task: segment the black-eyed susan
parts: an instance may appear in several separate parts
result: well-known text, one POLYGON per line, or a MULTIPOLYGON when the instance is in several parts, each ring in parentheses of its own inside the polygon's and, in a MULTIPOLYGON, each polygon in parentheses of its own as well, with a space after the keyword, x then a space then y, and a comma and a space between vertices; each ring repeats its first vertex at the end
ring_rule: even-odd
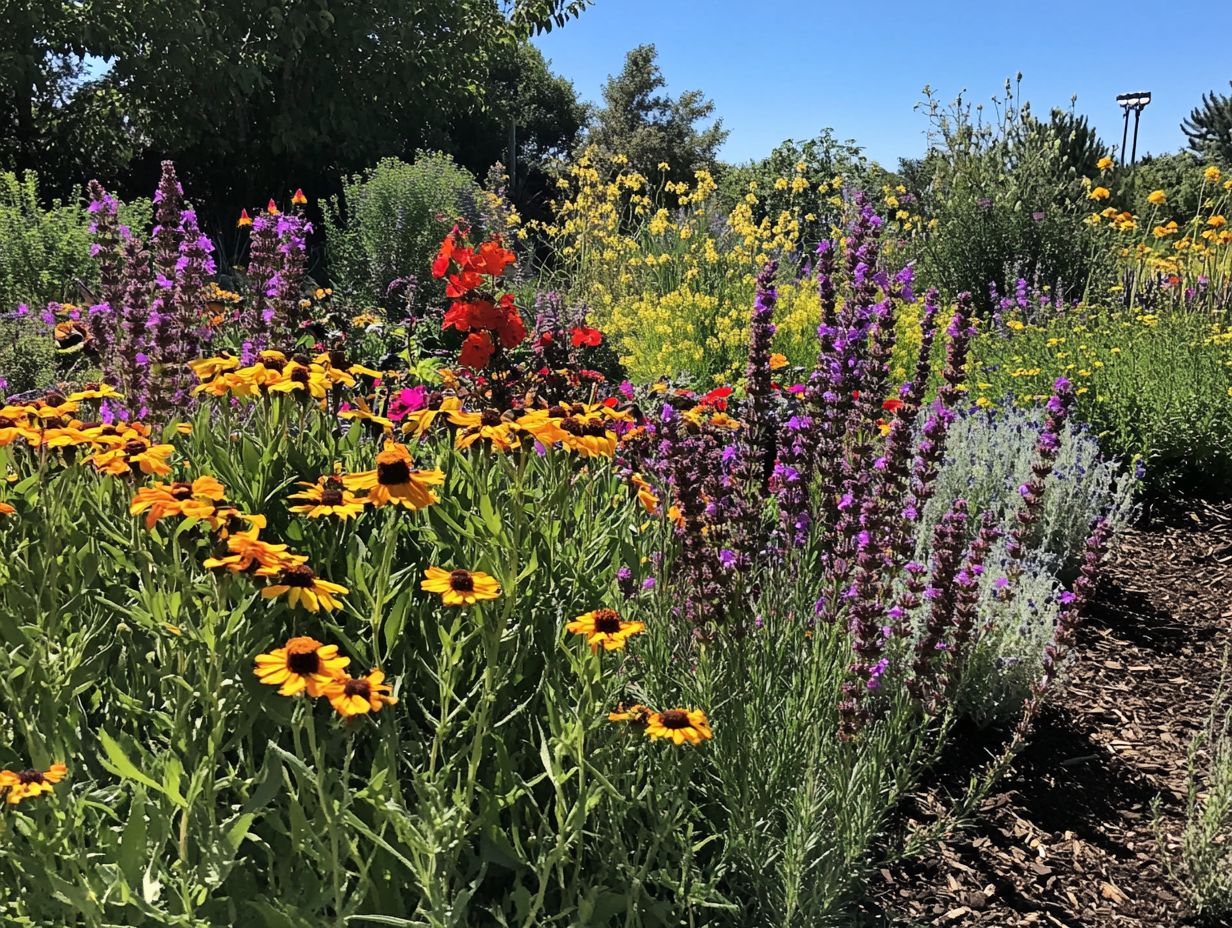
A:
POLYGON ((455 447, 460 450, 469 447, 480 440, 485 441, 496 451, 507 452, 520 445, 520 441, 515 431, 512 420, 506 420, 499 410, 489 408, 479 412, 468 412, 456 411, 449 413, 449 422, 460 427, 455 438, 455 447))
POLYGON ((130 505, 130 514, 135 516, 146 511, 145 527, 150 528, 163 517, 182 516, 195 519, 205 519, 214 514, 216 503, 224 499, 225 489, 214 477, 206 475, 197 478, 190 483, 177 481, 167 484, 160 483, 138 489, 130 505))
POLYGON ((150 440, 143 436, 135 435, 126 439, 122 446, 99 452, 91 457, 90 461, 99 471, 118 476, 141 473, 150 476, 166 476, 171 470, 168 460, 174 452, 174 447, 167 444, 152 444, 150 440))
POLYGON ((608 715, 609 721, 616 722, 628 722, 638 726, 645 727, 648 723, 653 711, 643 704, 634 704, 627 707, 621 702, 615 710, 608 715))
POLYGON ((445 479, 444 472, 437 470, 418 470, 413 467, 414 462, 407 448, 398 442, 386 441, 383 449, 377 456, 375 470, 348 475, 342 478, 347 490, 368 490, 367 501, 378 507, 391 503, 413 510, 421 509, 437 501, 437 497, 430 487, 442 485, 445 479))
POLYGON ((43 793, 52 792, 52 785, 61 781, 67 773, 67 767, 61 763, 55 763, 45 770, 28 769, 20 771, 0 770, 0 791, 6 792, 5 801, 12 806, 27 798, 33 798, 43 793))
POLYGON ((258 514, 248 514, 242 512, 234 506, 226 505, 214 509, 216 510, 204 519, 218 540, 228 539, 232 535, 247 531, 253 531, 256 538, 256 532, 266 527, 267 521, 265 516, 258 514))
POLYGON ((362 422, 375 433, 390 432, 394 429, 394 422, 388 418, 374 413, 362 397, 354 397, 354 405, 343 408, 339 413, 339 418, 362 422))
POLYGON ((307 556, 291 553, 287 544, 272 544, 257 539, 260 526, 254 525, 249 530, 231 533, 227 539, 227 554, 206 559, 202 565, 208 569, 226 569, 236 573, 267 571, 269 575, 283 569, 304 565, 307 560, 307 556))
POLYGON ((443 604, 452 606, 471 605, 482 600, 491 600, 499 597, 501 590, 499 583, 493 577, 481 572, 473 572, 463 569, 448 571, 438 567, 428 567, 425 572, 426 579, 420 585, 424 591, 440 594, 443 604))
POLYGON ((335 596, 348 593, 348 588, 319 578, 307 565, 300 564, 281 568, 259 568, 258 575, 270 577, 275 581, 261 591, 262 597, 270 599, 285 595, 292 608, 298 605, 313 613, 322 610, 331 611, 339 608, 340 604, 335 596))
POLYGON ((104 383, 86 384, 81 390, 69 394, 67 398, 68 402, 78 402, 88 400, 94 400, 114 398, 121 398, 121 394, 113 387, 104 383))
POLYGON ((379 711, 387 704, 396 704, 397 700, 392 694, 391 686, 384 682, 385 674, 378 669, 373 669, 365 677, 353 678, 348 675, 340 675, 324 687, 324 694, 338 713, 346 718, 379 711))
POLYGON ((292 361, 285 366, 277 380, 267 385, 269 392, 298 393, 318 399, 322 399, 326 396, 330 383, 320 365, 307 365, 292 361))
POLYGON ((363 511, 364 501, 346 489, 344 482, 338 475, 321 476, 316 482, 300 482, 305 490, 288 496, 292 500, 303 500, 307 502, 289 507, 290 511, 306 515, 310 518, 319 518, 325 516, 333 516, 343 519, 355 517, 363 511))
POLYGON ((645 623, 640 621, 631 621, 623 619, 614 609, 603 608, 584 613, 565 627, 569 633, 587 636, 587 641, 593 652, 602 647, 606 650, 616 650, 623 649, 627 641, 632 636, 645 630, 645 623))
POLYGON ((646 733, 651 738, 669 739, 678 745, 685 743, 696 744, 712 738, 712 732, 705 713, 698 709, 677 708, 660 712, 652 712, 647 720, 646 733))
POLYGON ((408 413, 404 418, 402 426, 404 434, 413 434, 415 438, 422 438, 431 427, 438 417, 443 415, 447 417, 461 409, 461 402, 457 396, 445 396, 435 405, 429 403, 428 407, 408 413))
POLYGON ((344 674, 345 668, 350 664, 350 658, 339 656, 337 645, 325 645, 312 637, 298 636, 288 640, 284 646, 256 657, 254 672, 262 683, 279 687, 279 695, 292 696, 305 691, 313 698, 322 695, 327 685, 344 674))

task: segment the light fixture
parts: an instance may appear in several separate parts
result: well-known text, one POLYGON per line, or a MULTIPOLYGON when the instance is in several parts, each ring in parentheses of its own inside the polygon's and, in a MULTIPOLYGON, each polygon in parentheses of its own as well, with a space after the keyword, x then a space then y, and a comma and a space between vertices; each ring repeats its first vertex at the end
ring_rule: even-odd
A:
POLYGON ((1134 115, 1134 132, 1130 164, 1131 168, 1136 161, 1136 146, 1140 116, 1143 109, 1151 102, 1152 93, 1144 91, 1120 94, 1116 97, 1116 101, 1122 108, 1124 112, 1123 138, 1120 153, 1121 161, 1124 165, 1124 154, 1128 133, 1129 115, 1132 109, 1134 115))

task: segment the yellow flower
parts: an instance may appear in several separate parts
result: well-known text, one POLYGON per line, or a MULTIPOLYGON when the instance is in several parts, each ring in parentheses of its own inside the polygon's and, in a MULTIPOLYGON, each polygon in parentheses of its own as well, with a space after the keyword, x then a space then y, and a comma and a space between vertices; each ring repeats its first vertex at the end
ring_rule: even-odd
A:
POLYGON ((705 714, 702 710, 677 708, 661 712, 652 713, 647 721, 646 734, 652 738, 671 739, 677 746, 685 743, 696 744, 712 738, 712 732, 705 714))
POLYGON ((778 370, 788 365, 788 359, 784 354, 778 353, 774 353, 770 355, 769 362, 769 366, 770 370, 778 370))
POLYGON ((1222 175, 1220 169, 1214 165, 1210 165, 1205 168, 1203 174, 1205 181, 1213 183, 1219 181, 1222 175))
POLYGON ((26 798, 32 798, 44 793, 52 791, 52 785, 61 781, 68 771, 64 763, 55 763, 45 770, 28 769, 16 772, 6 770, 0 771, 0 792, 7 791, 6 802, 11 805, 16 805, 26 798))
POLYGON ((289 511, 304 514, 311 518, 316 518, 328 515, 336 516, 344 520, 359 515, 363 510, 364 502, 346 489, 342 478, 333 475, 320 477, 316 483, 301 481, 299 485, 308 489, 288 496, 293 500, 306 500, 306 503, 289 507, 289 511))
POLYGON ((300 636, 289 639, 283 647, 256 657, 254 672, 262 683, 279 687, 279 695, 292 696, 305 691, 314 698, 323 694, 326 686, 341 675, 350 662, 350 658, 338 656, 338 646, 324 645, 312 637, 300 636))
POLYGON ((443 605, 472 605, 481 600, 490 600, 499 597, 501 591, 499 583, 492 577, 482 572, 473 572, 462 569, 449 571, 433 566, 424 571, 426 579, 421 583, 421 590, 440 594, 443 605))
POLYGON ((397 700, 392 694, 391 686, 384 682, 386 676, 379 669, 372 669, 366 677, 353 678, 348 675, 339 675, 324 686, 322 691, 336 711, 345 718, 351 718, 357 715, 379 712, 386 704, 396 704, 397 700))
POLYGON ((309 612, 316 613, 322 609, 329 611, 339 608, 340 604, 334 596, 347 593, 347 588, 318 578, 310 568, 301 564, 282 568, 262 568, 257 571, 259 575, 273 577, 275 582, 261 590, 262 598, 272 599, 285 594, 291 607, 301 605, 309 612))
POLYGON ((1096 186, 1088 195, 1088 199, 1100 201, 1110 199, 1111 193, 1108 188, 1101 186, 1096 186))
POLYGON ((1108 156, 1103 156, 1097 163, 1097 167, 1100 171, 1104 171, 1110 168, 1114 163, 1113 159, 1108 156))
POLYGON ((604 608, 585 613, 566 625, 567 631, 574 634, 585 635, 592 651, 597 651, 601 645, 606 650, 616 650, 623 649, 628 638, 643 631, 646 627, 644 622, 623 620, 615 610, 604 608))
POLYGON ((429 488, 444 484, 445 474, 438 470, 417 470, 412 468, 413 460, 405 445, 387 440, 382 451, 377 456, 375 470, 343 476, 342 481, 346 488, 352 490, 369 490, 367 500, 377 507, 392 503, 413 510, 421 509, 437 501, 437 495, 429 488))
POLYGON ((223 487, 213 476, 200 476, 191 483, 175 482, 168 484, 157 484, 139 489, 130 505, 130 514, 135 516, 147 511, 146 528, 151 528, 160 519, 177 515, 195 519, 205 519, 214 514, 216 502, 223 500, 225 491, 223 487))
POLYGON ((1158 189, 1147 195, 1147 202, 1153 205, 1160 205, 1166 202, 1166 196, 1165 191, 1158 189))

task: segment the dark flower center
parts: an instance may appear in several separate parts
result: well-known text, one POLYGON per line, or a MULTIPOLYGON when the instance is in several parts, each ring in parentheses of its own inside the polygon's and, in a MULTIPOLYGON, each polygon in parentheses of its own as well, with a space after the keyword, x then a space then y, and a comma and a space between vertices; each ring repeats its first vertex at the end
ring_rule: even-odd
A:
POLYGON ((548 408, 547 414, 551 418, 565 418, 567 415, 565 408, 559 405, 554 405, 548 408))
POLYGON ((125 453, 128 455, 138 455, 146 451, 147 447, 143 440, 139 439, 130 439, 124 446, 125 453))
POLYGON ((603 422, 599 421, 594 421, 587 423, 584 427, 584 434, 593 437, 605 437, 607 430, 603 422))
POLYGON ((501 413, 497 409, 487 408, 481 414, 481 424, 488 427, 500 426, 502 419, 501 413))
POLYGON ((328 506, 337 506, 342 505, 344 499, 343 492, 339 489, 331 487, 326 487, 321 494, 321 504, 328 506))
POLYGON ((371 693, 371 689, 368 679, 348 679, 344 684, 344 693, 348 696, 359 696, 365 699, 370 698, 371 693))
POLYGON ((344 489, 345 485, 343 481, 339 476, 331 475, 325 478, 323 485, 326 490, 332 489, 335 490, 340 490, 344 489))
POLYGON ((450 585, 453 590, 457 592, 472 592, 474 589, 474 583, 472 575, 468 571, 459 569, 451 572, 450 577, 450 585))
POLYGON ((621 629, 622 624, 619 615, 616 611, 609 609, 603 609, 597 611, 594 617, 594 626, 596 631, 608 634, 618 633, 621 629))
POLYGON ((410 480, 410 469, 408 463, 402 459, 389 462, 377 463, 377 475, 378 483, 385 486, 399 486, 407 484, 410 480))
POLYGON ((302 367, 307 368, 310 362, 309 358, 305 355, 301 354, 297 354, 292 356, 291 360, 302 367))
POLYGON ((579 436, 584 434, 584 425, 577 419, 573 417, 565 417, 560 424, 560 428, 564 431, 570 434, 579 436))
POLYGON ((301 565, 284 568, 279 579, 284 584, 291 587, 309 588, 313 585, 315 578, 314 572, 308 567, 301 565))
POLYGON ((660 718, 664 727, 670 729, 683 729, 691 726, 687 713, 683 710, 676 709, 674 710, 669 710, 660 714, 660 718))
POLYGON ((63 394, 56 392, 50 392, 44 398, 44 402, 50 406, 59 406, 65 402, 66 398, 63 394))
POLYGON ((17 775, 19 782, 24 785, 29 785, 39 783, 43 783, 45 778, 42 772, 32 769, 27 769, 19 772, 17 775))
POLYGON ((328 359, 331 366, 337 369, 344 369, 349 366, 345 352, 341 350, 331 350, 328 354, 328 359))
POLYGON ((301 384, 309 384, 309 373, 306 367, 297 367, 292 370, 290 377, 291 381, 301 384))
POLYGON ((176 500, 186 500, 192 497, 192 485, 184 482, 175 482, 171 484, 170 493, 176 500))
POLYGON ((316 651, 305 653, 292 653, 287 656, 287 668, 299 675, 310 675, 318 672, 320 667, 320 660, 316 651))
POLYGON ((15 424, 12 420, 6 417, 0 417, 0 428, 9 428, 14 426, 15 424))

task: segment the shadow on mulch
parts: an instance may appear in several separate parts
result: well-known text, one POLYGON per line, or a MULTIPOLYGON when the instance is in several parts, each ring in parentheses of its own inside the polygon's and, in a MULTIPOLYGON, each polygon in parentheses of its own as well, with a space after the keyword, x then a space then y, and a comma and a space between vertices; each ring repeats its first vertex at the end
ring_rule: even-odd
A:
MULTIPOLYGON (((1160 855, 1151 806, 1158 799, 1163 833, 1175 836, 1183 823, 1182 793, 1188 740, 1207 716, 1232 618, 1232 504, 1189 502, 1156 505, 1117 545, 1084 623, 1066 688, 1043 712, 1010 773, 994 787, 969 830, 952 835, 923 857, 881 870, 864 916, 869 925, 1011 928, 1032 925, 1073 928, 1179 928, 1193 924, 1160 855)), ((955 743, 903 813, 927 822, 933 796, 960 795, 971 773, 1004 747, 1005 734, 967 728, 956 733, 955 743)))

